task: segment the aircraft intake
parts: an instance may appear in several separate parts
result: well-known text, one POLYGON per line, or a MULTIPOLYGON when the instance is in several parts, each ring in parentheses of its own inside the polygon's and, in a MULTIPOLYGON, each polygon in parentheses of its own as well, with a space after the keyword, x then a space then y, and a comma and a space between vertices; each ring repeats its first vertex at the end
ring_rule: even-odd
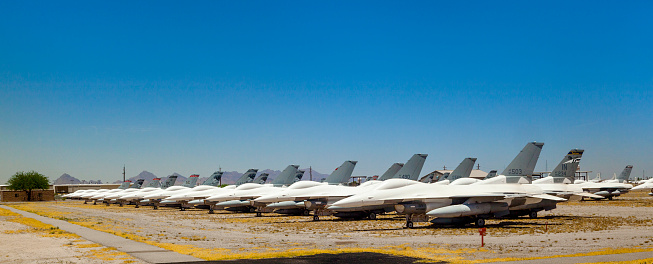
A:
POLYGON ((493 203, 484 203, 466 204, 452 205, 440 208, 435 209, 428 212, 427 215, 435 217, 450 218, 457 217, 472 216, 484 214, 494 213, 496 212, 507 211, 509 207, 507 203, 493 203))

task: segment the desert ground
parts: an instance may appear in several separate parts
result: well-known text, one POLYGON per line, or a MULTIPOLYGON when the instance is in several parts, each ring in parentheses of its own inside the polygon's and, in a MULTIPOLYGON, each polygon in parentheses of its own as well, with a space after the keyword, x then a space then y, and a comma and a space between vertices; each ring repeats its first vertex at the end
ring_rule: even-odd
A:
MULTIPOLYGON (((377 220, 342 220, 335 217, 322 217, 320 221, 313 221, 311 216, 288 216, 271 213, 258 218, 254 214, 219 211, 208 215, 207 210, 191 209, 184 211, 164 206, 155 211, 150 207, 92 205, 76 200, 49 202, 3 203, 10 207, 65 221, 207 260, 253 259, 302 256, 323 253, 347 253, 370 252, 417 258, 429 261, 443 261, 457 263, 475 263, 586 255, 594 255, 637 252, 649 252, 653 259, 653 197, 647 195, 648 191, 634 191, 610 201, 580 201, 560 203, 557 209, 541 213, 539 218, 494 219, 486 221, 487 234, 483 248, 477 227, 470 225, 462 227, 436 226, 426 223, 416 223, 414 229, 404 229, 404 218, 393 213, 379 216, 377 220)), ((33 227, 14 220, 18 217, 5 213, 0 216, 0 241, 17 241, 0 247, 1 262, 60 263, 47 261, 55 254, 65 256, 65 263, 113 262, 118 263, 140 262, 123 253, 96 245, 86 246, 90 243, 73 236, 50 237, 52 231, 57 231, 56 227, 33 227), (25 254, 26 242, 36 249, 25 254)))

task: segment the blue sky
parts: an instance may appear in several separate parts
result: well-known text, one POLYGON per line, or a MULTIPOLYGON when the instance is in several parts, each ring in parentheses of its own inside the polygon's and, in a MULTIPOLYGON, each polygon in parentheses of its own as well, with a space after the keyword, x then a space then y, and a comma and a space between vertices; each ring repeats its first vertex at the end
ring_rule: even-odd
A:
POLYGON ((571 147, 586 149, 581 168, 610 176, 629 164, 634 165, 633 176, 652 175, 653 137, 653 21, 650 17, 651 1, 560 1, 534 2, 513 1, 307 2, 234 1, 178 2, 158 1, 6 1, 0 2, 0 183, 4 183, 16 171, 36 170, 54 179, 66 172, 80 179, 118 180, 124 163, 129 177, 146 169, 162 177, 173 173, 210 175, 214 170, 281 169, 292 163, 329 173, 345 160, 359 160, 354 175, 382 174, 393 162, 405 162, 413 153, 429 153, 423 173, 444 167, 454 167, 466 157, 477 157, 482 170, 503 169, 529 140, 546 142, 536 170, 551 169, 571 147))

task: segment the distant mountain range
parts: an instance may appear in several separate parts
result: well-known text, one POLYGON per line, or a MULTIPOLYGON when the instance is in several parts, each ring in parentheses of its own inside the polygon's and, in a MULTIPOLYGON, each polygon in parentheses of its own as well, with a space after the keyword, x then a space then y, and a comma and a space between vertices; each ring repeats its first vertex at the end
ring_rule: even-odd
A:
MULTIPOLYGON (((64 184, 70 184, 95 183, 102 181, 90 181, 80 180, 65 173, 53 182, 55 185, 64 184)), ((235 171, 230 171, 228 172, 224 172, 222 179, 222 184, 233 184, 243 173, 235 171)), ((145 179, 144 186, 158 176, 148 171, 143 171, 135 176, 128 178, 127 180, 135 181, 139 179, 145 179)), ((257 176, 264 172, 269 174, 267 182, 270 182, 280 174, 281 170, 264 169, 266 170, 259 170, 257 176)), ((312 177, 314 181, 320 181, 330 175, 320 173, 312 169, 312 177)), ((170 175, 177 175, 177 179, 174 185, 181 185, 189 178, 178 173, 174 173, 170 175)), ((309 169, 300 169, 306 171, 302 179, 303 181, 310 180, 309 169)), ((203 183, 211 175, 199 175, 204 177, 200 177, 197 184, 203 183)), ((118 184, 122 182, 122 179, 114 182, 118 184)), ((163 182, 168 177, 161 177, 163 182)))

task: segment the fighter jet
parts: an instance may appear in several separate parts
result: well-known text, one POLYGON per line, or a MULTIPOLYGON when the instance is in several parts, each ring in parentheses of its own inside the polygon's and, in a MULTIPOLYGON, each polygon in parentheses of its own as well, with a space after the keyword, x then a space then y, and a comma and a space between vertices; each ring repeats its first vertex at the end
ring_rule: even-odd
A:
POLYGON ((647 194, 653 196, 653 179, 649 179, 649 180, 642 181, 640 185, 633 187, 632 190, 638 190, 651 189, 651 193, 647 194))
POLYGON ((406 227, 412 228, 414 222, 426 222, 432 217, 436 217, 431 222, 435 224, 447 224, 475 222, 477 226, 484 226, 487 218, 499 217, 508 214, 510 205, 516 198, 529 198, 536 201, 543 199, 562 201, 566 199, 548 195, 543 193, 542 189, 533 184, 519 184, 523 183, 530 183, 530 178, 544 143, 530 142, 524 148, 507 167, 502 174, 473 184, 467 185, 415 184, 388 190, 375 190, 371 192, 358 194, 341 200, 331 206, 336 207, 358 207, 380 205, 394 205, 397 212, 406 215, 406 227))
MULTIPOLYGON (((301 208, 302 204, 306 210, 313 211, 313 220, 318 221, 320 216, 332 215, 334 211, 325 209, 327 206, 341 199, 369 190, 375 186, 381 184, 388 188, 395 188, 412 184, 418 184, 417 180, 425 160, 428 154, 415 154, 411 158, 392 178, 384 181, 368 181, 356 187, 332 185, 311 185, 291 186, 282 192, 260 197, 253 200, 253 205, 256 205, 261 211, 263 208, 274 209, 289 209, 283 206, 293 206, 301 208)), ((375 219, 377 214, 385 211, 385 207, 377 207, 343 212, 335 216, 344 217, 354 217, 358 218, 367 216, 371 219, 375 219)), ((387 177, 382 177, 379 179, 384 179, 387 177)))
POLYGON ((611 200, 615 197, 628 192, 629 190, 633 188, 633 184, 628 184, 627 182, 630 176, 633 166, 631 165, 627 165, 618 177, 614 180, 608 180, 601 182, 589 182, 579 183, 578 185, 586 192, 601 196, 605 199, 611 200))
MULTIPOLYGON (((351 217, 360 218, 366 215, 368 219, 375 219, 377 214, 386 213, 395 211, 394 205, 390 204, 388 205, 372 205, 360 207, 345 207, 329 206, 328 210, 333 211, 336 217, 351 217)), ((441 178, 442 180, 432 184, 446 185, 453 181, 451 184, 455 185, 460 184, 468 184, 473 181, 466 181, 471 174, 476 158, 465 158, 454 171, 447 175, 448 179, 441 178)), ((358 193, 368 193, 377 190, 390 190, 390 189, 403 187, 412 184, 418 184, 418 182, 401 179, 390 179, 385 182, 361 191, 358 193)), ((419 182, 419 184, 425 184, 427 183, 419 182)), ((411 164, 410 160, 407 164, 411 164)), ((414 172, 419 174, 419 171, 414 172)))
POLYGON ((144 179, 138 179, 134 184, 129 187, 125 189, 116 189, 103 192, 99 192, 82 195, 83 198, 89 200, 87 201, 93 200, 95 205, 98 201, 103 202, 104 202, 104 197, 107 196, 115 194, 120 193, 135 191, 141 188, 144 182, 144 179))
POLYGON ((149 182, 145 188, 130 188, 117 193, 97 196, 91 197, 98 199, 98 201, 102 200, 108 207, 112 203, 118 203, 121 208, 125 204, 123 200, 116 200, 123 196, 138 192, 144 189, 153 189, 160 188, 161 184, 160 183, 161 178, 155 178, 149 182))
MULTIPOLYGON (((297 180, 302 178, 304 174, 304 170, 297 170, 298 165, 290 165, 270 184, 262 184, 252 183, 244 184, 233 189, 223 191, 204 199, 204 203, 210 205, 210 213, 216 209, 224 209, 232 211, 249 212, 255 211, 255 208, 251 206, 249 200, 258 197, 262 194, 266 194, 272 192, 278 192, 280 189, 295 183, 297 180)), ((256 214, 260 217, 260 212, 256 214)))
MULTIPOLYGON (((161 203, 164 204, 174 203, 179 204, 183 208, 190 204, 204 206, 204 202, 203 199, 227 190, 235 188, 246 183, 250 183, 255 177, 259 169, 249 169, 237 180, 235 184, 226 186, 221 188, 220 187, 210 188, 198 190, 191 190, 187 192, 178 194, 172 195, 164 199, 161 203)), ((212 175, 216 175, 217 172, 212 175)), ((205 205, 209 207, 209 204, 205 205)))
POLYGON ((74 199, 81 199, 82 195, 87 195, 87 197, 91 197, 93 194, 102 193, 113 191, 118 191, 126 189, 130 187, 131 181, 124 181, 120 186, 115 189, 101 189, 83 190, 79 190, 75 192, 68 194, 62 196, 67 198, 74 199))

